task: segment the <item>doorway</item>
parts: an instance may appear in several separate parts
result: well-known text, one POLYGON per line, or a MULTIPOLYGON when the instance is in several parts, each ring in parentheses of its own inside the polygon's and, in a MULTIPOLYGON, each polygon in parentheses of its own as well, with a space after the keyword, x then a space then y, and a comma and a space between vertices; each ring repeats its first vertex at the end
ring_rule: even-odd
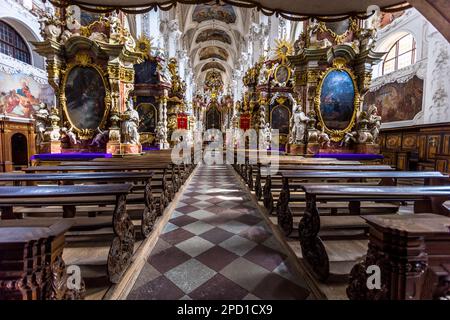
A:
POLYGON ((20 133, 15 133, 11 138, 11 142, 12 162, 14 167, 27 166, 28 164, 28 154, 27 139, 25 135, 20 133))

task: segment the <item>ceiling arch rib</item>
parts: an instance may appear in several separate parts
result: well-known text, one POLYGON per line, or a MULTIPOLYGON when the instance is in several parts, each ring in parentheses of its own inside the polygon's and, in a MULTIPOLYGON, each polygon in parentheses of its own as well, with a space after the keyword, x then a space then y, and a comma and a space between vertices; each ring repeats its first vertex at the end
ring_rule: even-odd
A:
POLYGON ((217 69, 223 72, 227 72, 226 71, 224 67, 221 63, 213 61, 212 62, 208 62, 202 66, 201 71, 202 72, 206 71, 210 69, 217 69))
POLYGON ((198 54, 200 60, 213 59, 219 59, 224 61, 228 61, 229 56, 230 56, 228 52, 224 49, 222 47, 216 46, 210 46, 200 49, 200 50, 198 54))

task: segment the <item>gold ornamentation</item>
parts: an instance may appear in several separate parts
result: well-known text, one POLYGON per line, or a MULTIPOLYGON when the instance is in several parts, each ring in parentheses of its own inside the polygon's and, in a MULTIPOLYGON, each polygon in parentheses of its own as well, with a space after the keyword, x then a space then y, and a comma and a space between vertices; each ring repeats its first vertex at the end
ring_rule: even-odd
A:
POLYGON ((306 82, 315 83, 318 81, 318 72, 316 71, 308 70, 306 74, 306 78, 307 78, 306 82))
POLYGON ((355 19, 349 18, 349 26, 347 30, 343 33, 341 34, 337 34, 332 30, 328 28, 324 22, 319 22, 319 29, 320 31, 328 33, 334 40, 337 44, 342 44, 344 41, 352 31, 357 32, 358 32, 359 28, 357 21, 355 19))
POLYGON ((141 35, 141 37, 137 40, 136 45, 136 51, 141 53, 145 59, 149 59, 150 57, 151 43, 151 39, 146 37, 145 35, 141 35))
POLYGON ((78 53, 75 57, 75 62, 79 65, 84 67, 90 65, 91 63, 91 58, 87 53, 81 52, 82 53, 78 53))
POLYGON ((134 83, 134 70, 132 69, 128 69, 121 67, 120 66, 119 73, 119 77, 121 81, 130 83, 134 83))
POLYGON ((276 102, 280 105, 284 105, 284 104, 287 99, 286 97, 282 96, 278 98, 277 97, 276 102))
POLYGON ((277 59, 281 61, 281 64, 287 64, 287 56, 292 55, 294 52, 292 43, 285 39, 283 39, 277 40, 279 39, 275 40, 276 46, 275 53, 277 57, 277 59))
POLYGON ((315 106, 317 117, 318 115, 319 124, 325 131, 330 137, 332 141, 338 142, 344 137, 346 133, 350 132, 355 124, 357 112, 359 108, 360 104, 360 95, 358 90, 357 81, 355 76, 352 70, 345 66, 345 63, 343 63, 343 59, 338 58, 333 61, 333 66, 322 72, 319 78, 319 83, 317 87, 316 95, 314 99, 315 106), (327 127, 322 117, 320 110, 320 100, 322 89, 323 82, 329 73, 336 70, 341 72, 345 72, 349 75, 352 80, 353 85, 355 94, 354 99, 354 107, 352 116, 348 125, 345 129, 342 130, 330 129, 327 127))

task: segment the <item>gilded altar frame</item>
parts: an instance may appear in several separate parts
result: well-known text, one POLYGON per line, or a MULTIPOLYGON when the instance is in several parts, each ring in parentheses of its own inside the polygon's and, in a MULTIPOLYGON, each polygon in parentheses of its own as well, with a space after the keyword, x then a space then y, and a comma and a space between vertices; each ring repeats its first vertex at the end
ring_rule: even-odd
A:
POLYGON ((95 129, 79 128, 73 123, 67 108, 67 100, 65 92, 68 77, 73 69, 77 67, 88 67, 92 68, 98 72, 102 80, 105 91, 104 105, 105 105, 102 118, 98 126, 99 128, 103 128, 106 124, 108 115, 111 107, 111 92, 108 79, 108 72, 103 69, 101 65, 92 62, 92 58, 86 53, 81 53, 76 56, 73 62, 68 63, 66 68, 65 68, 60 87, 59 98, 61 108, 64 113, 64 120, 68 121, 72 127, 82 140, 89 139, 95 134, 95 129))
POLYGON ((292 107, 291 105, 291 109, 286 103, 290 99, 282 94, 281 96, 275 99, 275 101, 271 102, 269 105, 270 112, 269 113, 269 122, 272 129, 273 127, 273 111, 279 107, 281 108, 285 108, 288 112, 288 132, 287 134, 281 133, 279 133, 279 145, 288 143, 288 138, 291 133, 290 122, 290 120, 292 116, 292 110, 291 112, 292 107))
POLYGON ((327 69, 321 73, 319 77, 319 81, 316 92, 316 95, 314 99, 315 110, 318 118, 318 121, 320 125, 330 137, 331 140, 335 142, 342 140, 346 133, 350 132, 355 124, 357 115, 360 105, 360 96, 358 88, 357 81, 356 77, 351 69, 345 66, 345 62, 337 59, 333 62, 333 66, 327 69), (346 72, 349 76, 351 78, 354 89, 353 111, 352 116, 347 127, 341 130, 333 129, 328 128, 325 123, 322 116, 320 109, 321 103, 321 96, 323 83, 328 74, 333 71, 346 72))

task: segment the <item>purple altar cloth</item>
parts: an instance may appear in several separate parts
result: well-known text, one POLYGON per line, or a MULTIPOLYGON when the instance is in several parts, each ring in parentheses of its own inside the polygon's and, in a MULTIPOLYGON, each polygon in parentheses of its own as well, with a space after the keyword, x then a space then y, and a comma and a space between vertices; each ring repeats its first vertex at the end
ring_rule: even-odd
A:
POLYGON ((316 154, 315 153, 314 158, 335 158, 339 160, 373 160, 384 159, 383 155, 379 154, 361 154, 341 153, 319 153, 321 154, 316 154))
POLYGON ((36 154, 31 157, 31 160, 54 161, 66 161, 87 160, 91 160, 97 158, 111 158, 113 154, 107 153, 55 153, 53 154, 49 153, 45 153, 43 154, 36 154))

